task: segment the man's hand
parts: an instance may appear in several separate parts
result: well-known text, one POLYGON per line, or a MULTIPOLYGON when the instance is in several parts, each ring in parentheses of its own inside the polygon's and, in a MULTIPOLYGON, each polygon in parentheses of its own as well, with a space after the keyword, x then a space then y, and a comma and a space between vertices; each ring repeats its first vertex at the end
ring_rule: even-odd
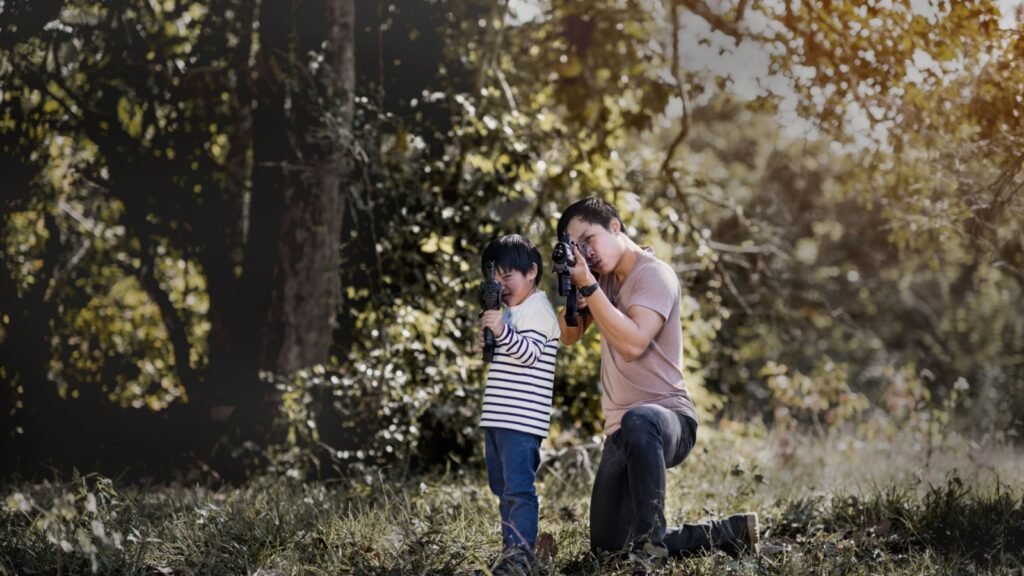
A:
POLYGON ((575 263, 571 272, 571 278, 574 285, 578 287, 583 287, 591 285, 597 281, 590 269, 584 256, 575 243, 573 243, 573 248, 575 263))
POLYGON ((593 322, 593 317, 591 313, 583 314, 578 313, 587 309, 588 305, 585 298, 579 297, 577 305, 577 326, 568 326, 565 319, 566 310, 563 306, 557 315, 560 328, 560 342, 565 345, 571 345, 580 340, 593 322))
MULTIPOLYGON (((505 324, 500 310, 486 310, 483 315, 481 321, 483 328, 490 328, 496 339, 499 338, 503 335, 505 328, 505 324)), ((481 339, 482 337, 482 330, 481 332, 481 339)))

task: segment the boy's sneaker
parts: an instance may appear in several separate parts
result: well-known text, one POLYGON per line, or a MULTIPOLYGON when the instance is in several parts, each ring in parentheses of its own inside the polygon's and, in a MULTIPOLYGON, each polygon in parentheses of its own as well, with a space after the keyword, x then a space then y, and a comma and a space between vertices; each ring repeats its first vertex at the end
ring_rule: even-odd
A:
POLYGON ((552 573, 555 561, 558 551, 558 545, 553 535, 547 532, 539 533, 534 549, 537 562, 537 571, 543 574, 552 573))
POLYGON ((503 551, 494 567, 491 570, 492 576, 534 576, 537 572, 537 562, 528 551, 521 549, 511 549, 503 551))
POLYGON ((715 544, 730 556, 736 558, 745 553, 756 555, 758 551, 759 536, 758 515, 752 512, 733 515, 718 523, 718 533, 715 544))

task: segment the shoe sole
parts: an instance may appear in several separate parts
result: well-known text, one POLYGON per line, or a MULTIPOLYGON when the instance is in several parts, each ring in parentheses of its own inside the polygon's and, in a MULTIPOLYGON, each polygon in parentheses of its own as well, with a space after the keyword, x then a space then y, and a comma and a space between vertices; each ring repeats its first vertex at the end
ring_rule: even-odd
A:
POLYGON ((759 554, 760 547, 759 540, 759 525, 757 513, 747 513, 747 532, 749 540, 751 553, 755 555, 759 554))

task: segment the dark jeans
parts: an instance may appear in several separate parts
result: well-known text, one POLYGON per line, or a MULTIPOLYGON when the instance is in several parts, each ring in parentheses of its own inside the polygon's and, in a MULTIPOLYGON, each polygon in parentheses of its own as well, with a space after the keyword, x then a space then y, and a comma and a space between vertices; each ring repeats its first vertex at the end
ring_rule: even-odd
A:
POLYGON ((629 410, 623 417, 620 429, 607 438, 600 461, 591 498, 590 521, 591 548, 595 551, 615 552, 647 540, 655 545, 667 547, 669 553, 676 556, 710 547, 712 523, 688 525, 670 529, 666 527, 665 512, 666 470, 683 462, 695 445, 697 424, 692 418, 656 405, 645 405, 629 410))
POLYGON ((517 547, 532 550, 537 539, 539 507, 535 486, 535 480, 540 461, 540 448, 541 438, 532 434, 500 428, 485 428, 485 458, 490 488, 494 494, 498 496, 504 549, 517 547))

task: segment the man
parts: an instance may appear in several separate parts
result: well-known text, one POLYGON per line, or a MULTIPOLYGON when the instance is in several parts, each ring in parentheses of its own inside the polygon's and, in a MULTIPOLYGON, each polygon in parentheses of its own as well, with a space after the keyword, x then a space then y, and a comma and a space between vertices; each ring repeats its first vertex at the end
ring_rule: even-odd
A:
POLYGON ((577 327, 566 325, 564 311, 559 316, 562 343, 575 344, 595 323, 601 335, 601 384, 606 440, 592 493, 590 519, 591 548, 596 552, 628 551, 634 559, 657 562, 665 558, 718 547, 733 556, 757 549, 757 514, 738 514, 725 519, 667 529, 664 511, 666 470, 683 462, 695 444, 697 425, 696 413, 682 376, 682 338, 679 283, 674 271, 647 248, 640 247, 627 236, 616 207, 594 196, 574 203, 561 216, 557 229, 560 239, 565 232, 574 243, 575 264, 571 276, 582 297, 579 307, 590 312, 579 316, 577 327))

